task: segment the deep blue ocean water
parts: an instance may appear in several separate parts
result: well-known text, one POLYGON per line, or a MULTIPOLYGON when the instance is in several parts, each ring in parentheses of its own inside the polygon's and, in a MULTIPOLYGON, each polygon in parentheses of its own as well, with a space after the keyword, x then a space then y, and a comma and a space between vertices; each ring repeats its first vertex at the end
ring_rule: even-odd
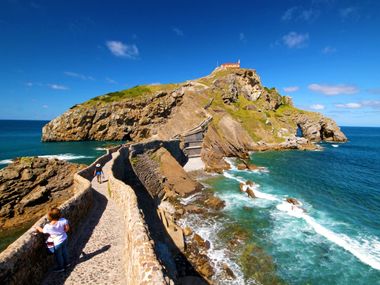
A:
MULTIPOLYGON (((250 162, 265 167, 267 171, 256 172, 240 171, 235 168, 205 181, 226 203, 223 219, 213 218, 212 222, 193 219, 183 222, 191 225, 201 232, 202 237, 212 240, 212 249, 216 252, 213 259, 226 261, 239 277, 233 284, 249 283, 243 277, 236 252, 228 252, 218 237, 218 232, 228 223, 238 225, 250 232, 250 239, 254 241, 272 256, 277 268, 275 273, 289 284, 380 284, 380 128, 342 127, 343 132, 349 137, 349 142, 342 144, 322 144, 324 151, 288 151, 252 153, 250 162), (258 184, 254 191, 258 197, 254 200, 239 191, 239 183, 249 179, 258 184), (299 200, 306 212, 291 208, 290 204, 284 201, 288 196, 299 200)), ((229 158, 230 163, 234 165, 234 160, 229 158)))
POLYGON ((89 164, 105 152, 103 146, 107 144, 107 142, 86 141, 84 142, 57 142, 41 143, 41 133, 42 127, 49 121, 34 121, 0 120, 0 168, 5 167, 10 161, 12 159, 23 156, 45 156, 54 157, 71 161, 72 162, 89 164))

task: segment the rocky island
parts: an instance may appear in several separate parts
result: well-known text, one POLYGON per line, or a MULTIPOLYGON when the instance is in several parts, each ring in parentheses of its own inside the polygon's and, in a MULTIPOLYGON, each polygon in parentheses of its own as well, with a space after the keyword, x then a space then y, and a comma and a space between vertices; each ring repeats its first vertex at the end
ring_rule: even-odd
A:
MULTIPOLYGON (((197 160, 202 169, 211 172, 221 172, 231 167, 224 157, 235 157, 239 159, 238 168, 255 171, 263 169, 247 162, 250 151, 280 150, 293 149, 312 150, 320 147, 316 143, 323 141, 346 142, 347 138, 334 121, 318 113, 300 110, 294 106, 291 97, 280 95, 276 89, 264 87, 256 70, 221 66, 207 76, 177 84, 135 86, 130 89, 109 93, 74 106, 44 126, 42 132, 42 140, 46 142, 92 140, 125 140, 126 144, 112 149, 96 161, 105 165, 108 179, 101 193, 117 203, 125 224, 124 258, 135 256, 125 263, 126 280, 136 285, 143 280, 148 284, 219 284, 215 277, 235 281, 236 273, 225 263, 216 263, 209 257, 210 243, 191 228, 183 226, 178 222, 186 216, 196 214, 205 219, 209 217, 221 217, 225 202, 203 187, 196 179, 196 175, 187 173, 188 165, 197 160), (189 196, 193 198, 184 203, 189 196)), ((29 207, 48 201, 52 198, 69 199, 72 180, 66 181, 61 176, 69 176, 68 170, 76 172, 80 169, 61 162, 36 158, 29 161, 28 167, 14 165, 2 172, 2 195, 12 194, 16 199, 2 199, 1 217, 6 218, 29 211, 29 207), (8 187, 17 183, 33 190, 17 193, 8 187), (51 163, 59 165, 61 170, 55 170, 53 179, 51 163), (59 187, 53 183, 58 178, 59 187), (59 189, 66 189, 62 196, 59 189)), ((231 250, 243 249, 241 263, 250 269, 244 271, 245 278, 253 278, 262 284, 283 284, 274 272, 275 267, 270 257, 256 245, 242 246, 248 235, 243 229, 234 229, 232 236, 226 232, 220 233, 220 238, 225 240, 231 250), (257 266, 249 267, 253 262, 257 266)), ((99 185, 91 184, 94 163, 76 175, 78 186, 87 198, 94 191, 100 191, 99 185)), ((9 276, 9 272, 0 265, 0 276, 9 276)), ((252 199, 257 198, 251 189, 245 193, 252 199)), ((74 203, 86 203, 86 199, 81 198, 74 203)), ((45 203, 39 213, 52 204, 45 203)), ((246 185, 255 186, 251 180, 246 185)), ((40 270, 37 278, 42 279, 40 270)))
POLYGON ((183 134, 207 120, 209 122, 204 130, 201 140, 201 156, 208 170, 219 171, 228 167, 222 158, 226 156, 246 158, 248 151, 278 149, 314 149, 313 143, 323 141, 345 142, 347 139, 335 122, 319 113, 300 110, 294 106, 291 97, 281 96, 275 88, 264 87, 257 72, 251 69, 218 67, 209 75, 196 80, 192 80, 179 84, 153 85, 137 86, 126 90, 109 93, 75 106, 43 127, 42 141, 110 140, 145 141, 151 139, 161 139, 166 140, 183 134), (297 130, 301 130, 303 137, 296 137, 297 130))

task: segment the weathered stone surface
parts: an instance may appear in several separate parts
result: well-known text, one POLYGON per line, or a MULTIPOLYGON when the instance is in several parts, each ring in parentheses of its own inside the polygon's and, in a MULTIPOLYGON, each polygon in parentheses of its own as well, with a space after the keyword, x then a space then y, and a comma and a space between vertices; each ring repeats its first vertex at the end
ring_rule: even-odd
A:
POLYGON ((47 210, 51 207, 59 205, 68 199, 74 194, 73 189, 73 177, 75 173, 83 167, 83 165, 79 165, 53 159, 41 158, 36 157, 32 158, 20 158, 0 171, 0 227, 6 228, 11 227, 13 228, 24 223, 29 223, 36 220, 45 214, 47 210))
POLYGON ((215 210, 219 210, 225 207, 225 202, 219 198, 215 196, 213 196, 204 201, 204 203, 206 206, 215 210))
POLYGON ((183 92, 179 89, 174 89, 169 92, 159 92, 153 95, 139 99, 119 101, 106 104, 101 102, 75 106, 60 116, 56 118, 44 126, 42 133, 42 141, 67 141, 90 140, 124 140, 130 138, 137 140, 148 137, 153 134, 157 124, 164 122, 173 109, 182 101, 183 92))

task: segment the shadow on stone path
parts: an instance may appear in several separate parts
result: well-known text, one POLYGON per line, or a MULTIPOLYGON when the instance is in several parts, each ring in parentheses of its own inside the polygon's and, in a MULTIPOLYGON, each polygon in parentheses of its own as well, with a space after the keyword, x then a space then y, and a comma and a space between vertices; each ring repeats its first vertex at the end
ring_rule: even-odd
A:
MULTIPOLYGON (((124 284, 125 277, 123 267, 123 260, 122 256, 124 245, 123 232, 124 234, 124 221, 121 212, 115 203, 107 198, 107 182, 100 184, 94 178, 92 183, 94 194, 93 206, 88 215, 86 220, 82 223, 79 229, 72 229, 78 232, 78 237, 74 240, 69 240, 69 253, 72 263, 71 267, 62 273, 48 272, 42 284, 46 285, 55 284, 120 284, 124 284)), ((106 177, 110 170, 110 165, 108 162, 103 168, 106 177)))

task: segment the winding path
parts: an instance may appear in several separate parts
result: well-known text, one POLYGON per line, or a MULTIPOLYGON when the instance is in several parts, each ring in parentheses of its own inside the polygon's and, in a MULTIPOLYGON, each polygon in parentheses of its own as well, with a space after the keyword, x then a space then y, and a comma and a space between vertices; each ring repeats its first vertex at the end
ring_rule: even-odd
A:
MULTIPOLYGON (((61 273, 49 272, 44 280, 42 284, 46 285, 53 284, 68 284, 72 285, 83 284, 125 284, 123 252, 124 244, 124 240, 123 236, 125 227, 124 220, 118 206, 113 200, 108 198, 107 181, 99 184, 94 177, 92 181, 92 185, 94 192, 94 199, 93 206, 83 224, 81 229, 72 229, 80 233, 77 239, 69 242, 74 243, 70 248, 69 253, 71 256, 72 264, 65 272, 61 273)), ((106 178, 110 175, 112 159, 103 168, 106 178)))

